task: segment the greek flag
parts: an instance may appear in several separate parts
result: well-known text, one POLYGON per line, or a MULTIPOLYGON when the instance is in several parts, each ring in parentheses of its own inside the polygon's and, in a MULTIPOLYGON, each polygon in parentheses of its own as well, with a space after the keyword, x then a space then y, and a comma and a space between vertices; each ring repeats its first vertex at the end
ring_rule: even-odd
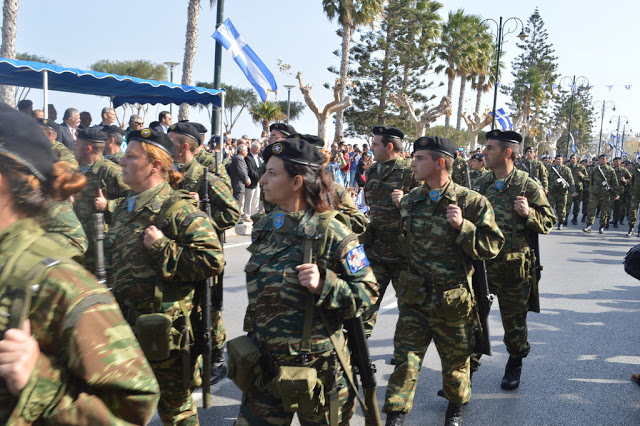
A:
POLYGON ((277 85, 272 74, 265 65, 240 35, 229 19, 226 20, 211 36, 230 52, 233 58, 251 84, 253 85, 264 103, 266 101, 267 91, 277 91, 277 85))
POLYGON ((572 153, 575 153, 576 151, 576 146, 574 137, 572 133, 570 131, 569 135, 571 140, 571 149, 572 153))
MULTIPOLYGON (((503 131, 508 130, 512 130, 513 128, 511 120, 509 118, 502 107, 496 111, 496 113, 495 117, 498 122, 502 128, 503 131)), ((493 112, 489 114, 493 115, 493 112)))

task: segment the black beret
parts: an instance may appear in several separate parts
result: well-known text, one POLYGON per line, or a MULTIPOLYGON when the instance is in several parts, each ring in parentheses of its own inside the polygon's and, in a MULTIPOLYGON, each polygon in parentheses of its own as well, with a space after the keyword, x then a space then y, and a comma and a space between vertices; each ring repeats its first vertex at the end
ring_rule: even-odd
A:
POLYGON ((11 108, 7 105, 0 103, 0 153, 5 155, 29 169, 40 181, 44 182, 51 177, 54 163, 59 161, 57 157, 53 152, 51 143, 44 134, 35 120, 28 115, 11 108))
POLYGON ((558 152, 555 156, 555 158, 563 158, 563 155, 559 153, 558 152))
POLYGON ((573 159, 571 158, 576 158, 576 156, 577 155, 573 154, 568 158, 573 159))
POLYGON ((612 161, 619 160, 621 161, 621 157, 616 157, 612 159, 614 160, 612 161))
POLYGON ((385 136, 393 138, 403 139, 405 135, 400 129, 394 127, 376 126, 371 130, 374 135, 378 135, 385 136))
POLYGON ((263 154, 264 161, 268 162, 269 158, 274 155, 281 159, 304 165, 313 166, 318 166, 323 164, 325 160, 325 156, 319 151, 315 145, 302 139, 293 138, 289 138, 283 141, 274 143, 266 147, 263 154))
POLYGON ((38 123, 42 126, 54 131, 54 132, 58 133, 59 131, 59 125, 52 120, 46 119, 37 119, 38 123))
POLYGON ((93 143, 106 143, 107 137, 106 133, 102 132, 102 131, 95 127, 83 129, 77 132, 77 139, 78 139, 93 143))
POLYGON ((497 140, 504 141, 516 144, 522 143, 523 139, 521 134, 517 132, 513 131, 502 131, 498 129, 494 129, 486 133, 486 140, 497 140))
MULTIPOLYGON (((525 153, 530 151, 534 151, 535 152, 534 148, 531 146, 527 146, 524 150, 525 153)), ((488 137, 488 134, 487 135, 488 137)))
POLYGON ((188 120, 181 120, 178 122, 183 123, 187 123, 194 127, 200 134, 206 134, 207 132, 207 128, 203 125, 199 123, 195 122, 192 122, 188 120))
POLYGON ((484 156, 481 154, 477 153, 473 155, 472 154, 471 160, 475 160, 484 161, 484 156))
POLYGON ((318 136, 307 134, 295 134, 290 137, 292 138, 299 139, 311 144, 317 147, 318 148, 324 148, 325 144, 323 139, 318 136))
POLYGON ((145 129, 131 131, 127 137, 128 142, 138 141, 150 144, 163 150, 172 157, 176 154, 176 147, 174 142, 163 132, 159 132, 148 128, 143 128, 145 129))
POLYGON ((602 154, 597 158, 607 158, 607 155, 606 154, 602 154))
POLYGON ((440 152, 449 156, 454 159, 456 155, 456 149, 453 145, 450 140, 439 136, 425 136, 417 139, 413 144, 414 152, 420 150, 430 150, 440 152))
POLYGON ((184 135, 191 138, 196 141, 199 145, 202 143, 200 133, 191 123, 183 122, 179 122, 171 125, 168 130, 168 133, 173 132, 184 135))
POLYGON ((579 162, 581 163, 585 162, 583 163, 588 163, 588 160, 587 159, 583 159, 579 162))
POLYGON ((286 136, 289 136, 293 134, 297 133, 293 126, 283 123, 274 123, 270 125, 269 130, 271 131, 276 130, 282 133, 286 136))
POLYGON ((119 126, 113 125, 104 125, 99 129, 103 132, 109 134, 124 134, 124 132, 119 126))

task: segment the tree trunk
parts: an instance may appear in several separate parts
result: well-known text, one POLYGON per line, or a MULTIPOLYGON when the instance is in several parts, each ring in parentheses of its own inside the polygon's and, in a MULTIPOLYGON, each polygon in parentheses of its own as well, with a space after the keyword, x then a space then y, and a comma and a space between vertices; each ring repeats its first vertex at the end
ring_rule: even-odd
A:
MULTIPOLYGON (((189 0, 184 56, 182 67, 182 76, 181 85, 191 85, 192 79, 193 64, 197 48, 198 25, 200 5, 200 0, 189 0)), ((179 111, 178 120, 189 120, 189 105, 185 103, 180 105, 179 111)))
POLYGON ((391 25, 387 26, 386 38, 387 46, 385 50, 383 59, 381 88, 379 102, 379 109, 378 124, 383 125, 385 124, 385 115, 388 92, 388 87, 389 83, 388 72, 390 64, 392 52, 392 44, 390 41, 392 34, 391 25))
MULTIPOLYGON (((451 75, 448 75, 447 98, 452 99, 453 87, 455 78, 455 74, 451 75)), ((445 115, 445 127, 450 127, 450 114, 445 115)))
MULTIPOLYGON (((342 37, 340 70, 339 83, 341 83, 342 88, 339 93, 339 98, 341 102, 344 98, 344 94, 347 82, 349 63, 350 44, 352 31, 351 23, 347 23, 342 26, 343 32, 342 37)), ((338 142, 343 140, 343 132, 344 110, 336 111, 335 118, 335 130, 334 141, 338 142)))
POLYGON ((484 86, 485 76, 483 75, 479 75, 478 78, 476 92, 476 98, 475 113, 480 114, 481 101, 483 92, 484 90, 484 86))
MULTIPOLYGON (((15 44, 17 33, 17 17, 19 4, 19 0, 4 0, 3 13, 2 36, 2 43, 0 47, 0 56, 11 59, 15 59, 16 54, 15 49, 15 44)), ((14 86, 0 85, 0 101, 6 103, 11 106, 15 106, 15 95, 14 86)))
POLYGON ((466 75, 462 75, 460 78, 460 86, 459 101, 457 118, 456 123, 456 130, 460 130, 463 113, 464 103, 464 99, 466 87, 466 75))

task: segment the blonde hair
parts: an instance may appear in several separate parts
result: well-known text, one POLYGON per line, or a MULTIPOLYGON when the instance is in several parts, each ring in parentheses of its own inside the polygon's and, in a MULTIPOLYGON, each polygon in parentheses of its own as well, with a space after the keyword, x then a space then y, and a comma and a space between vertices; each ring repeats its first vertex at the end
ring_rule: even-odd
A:
POLYGON ((172 187, 182 180, 182 174, 173 169, 173 162, 170 155, 162 149, 148 143, 140 142, 143 150, 147 155, 150 161, 160 161, 161 171, 164 178, 172 187))

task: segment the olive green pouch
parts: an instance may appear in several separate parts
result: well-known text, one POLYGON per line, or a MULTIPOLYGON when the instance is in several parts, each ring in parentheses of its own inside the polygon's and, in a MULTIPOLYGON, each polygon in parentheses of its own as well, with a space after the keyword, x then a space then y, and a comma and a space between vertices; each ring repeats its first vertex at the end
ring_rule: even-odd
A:
POLYGON ((504 279, 509 280, 520 281, 524 280, 527 276, 528 269, 527 266, 527 257, 525 253, 508 253, 503 256, 504 279))
POLYGON ((469 315, 473 307, 473 302, 470 292, 465 288, 461 287, 445 291, 442 295, 442 307, 446 321, 457 321, 469 315))
POLYGON ((247 336, 239 336, 227 342, 227 351, 229 356, 228 377, 237 385, 239 389, 245 392, 254 387, 262 372, 260 364, 261 353, 259 349, 251 338, 247 336))
POLYGON ((272 383, 272 389, 275 396, 282 399, 282 405, 285 412, 289 412, 312 413, 317 412, 319 407, 325 405, 324 392, 324 387, 318 376, 316 368, 289 366, 283 366, 279 368, 278 373, 272 383))
POLYGON ((173 342, 172 329, 173 320, 170 315, 159 313, 141 315, 137 318, 135 324, 135 333, 140 345, 149 361, 162 361, 167 360, 170 356, 171 349, 178 349, 173 342))
POLYGON ((429 295, 431 289, 426 286, 422 277, 407 270, 400 271, 398 282, 395 289, 397 298, 405 303, 412 305, 420 305, 424 303, 429 295))

